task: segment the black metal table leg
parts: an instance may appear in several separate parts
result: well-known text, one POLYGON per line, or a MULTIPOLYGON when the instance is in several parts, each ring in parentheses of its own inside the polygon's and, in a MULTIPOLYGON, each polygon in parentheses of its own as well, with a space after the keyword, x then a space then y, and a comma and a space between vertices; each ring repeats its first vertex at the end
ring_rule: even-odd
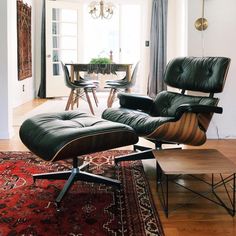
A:
POLYGON ((166 177, 166 205, 165 214, 168 219, 169 211, 169 204, 168 206, 169 202, 169 198, 168 200, 169 196, 169 178, 167 174, 166 177))

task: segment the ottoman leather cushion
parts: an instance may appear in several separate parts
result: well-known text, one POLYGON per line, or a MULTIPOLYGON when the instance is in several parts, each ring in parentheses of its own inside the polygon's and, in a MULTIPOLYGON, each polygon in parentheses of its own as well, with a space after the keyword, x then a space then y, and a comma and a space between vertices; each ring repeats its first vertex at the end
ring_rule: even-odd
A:
POLYGON ((133 144, 138 141, 138 137, 132 128, 126 125, 101 119, 87 114, 76 111, 64 111, 66 112, 48 113, 40 114, 30 118, 22 123, 19 134, 22 141, 31 151, 46 161, 54 161, 72 158, 81 155, 110 149, 133 144))

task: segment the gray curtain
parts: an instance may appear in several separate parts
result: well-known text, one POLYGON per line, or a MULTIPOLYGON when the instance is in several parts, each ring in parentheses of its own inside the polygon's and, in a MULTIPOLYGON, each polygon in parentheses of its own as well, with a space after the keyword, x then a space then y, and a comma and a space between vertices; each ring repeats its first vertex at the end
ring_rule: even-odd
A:
POLYGON ((163 77, 164 71, 166 64, 166 49, 167 39, 167 12, 168 0, 153 0, 152 7, 151 23, 150 42, 150 69, 148 81, 148 90, 147 92, 149 96, 155 98, 156 94, 167 88, 163 81, 163 77))
POLYGON ((41 32, 41 80, 39 89, 38 93, 38 97, 42 98, 46 98, 46 48, 45 23, 45 0, 43 0, 42 9, 42 15, 41 32))

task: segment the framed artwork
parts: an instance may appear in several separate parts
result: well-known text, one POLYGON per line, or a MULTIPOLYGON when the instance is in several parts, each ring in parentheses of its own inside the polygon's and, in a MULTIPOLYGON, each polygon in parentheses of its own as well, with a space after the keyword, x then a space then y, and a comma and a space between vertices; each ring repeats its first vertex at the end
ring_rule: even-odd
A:
POLYGON ((31 38, 31 7, 26 4, 21 0, 17 0, 17 27, 18 49, 18 80, 22 80, 27 78, 32 77, 32 59, 31 38))

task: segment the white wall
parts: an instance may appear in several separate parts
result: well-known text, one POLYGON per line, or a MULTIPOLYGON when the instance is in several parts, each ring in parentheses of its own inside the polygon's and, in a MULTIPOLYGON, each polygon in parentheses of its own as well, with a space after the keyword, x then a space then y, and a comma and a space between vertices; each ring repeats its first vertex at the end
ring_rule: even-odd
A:
POLYGON ((41 32, 42 14, 42 4, 43 4, 42 0, 36 0, 38 1, 34 1, 34 16, 35 14, 34 23, 34 63, 34 75, 35 81, 34 85, 35 91, 35 97, 37 97, 37 94, 40 86, 41 74, 41 32))
MULTIPOLYGON (((34 96, 34 84, 33 77, 22 81, 18 81, 17 58, 17 15, 16 0, 1 0, 0 3, 0 55, 1 53, 0 62, 0 80, 1 84, 0 89, 0 105, 1 109, 0 124, 0 139, 7 139, 13 137, 13 108, 24 103, 25 102, 31 100, 34 96), (21 90, 24 84, 24 92, 21 90)), ((27 4, 32 4, 34 0, 27 0, 27 4)), ((34 39, 32 34, 32 41, 34 39)), ((33 42, 32 45, 33 48, 33 42)))
POLYGON ((235 78, 236 72, 236 16, 235 12, 236 6, 236 0, 205 0, 205 16, 208 20, 209 24, 208 28, 202 33, 194 28, 194 23, 197 18, 201 17, 201 1, 192 0, 188 0, 188 37, 187 35, 188 45, 187 53, 191 56, 221 56, 230 57, 232 60, 225 87, 222 94, 217 94, 215 95, 221 99, 219 105, 223 107, 224 110, 222 115, 214 115, 213 120, 209 129, 208 134, 208 138, 236 138, 236 107, 234 103, 236 99, 236 82, 235 78))
MULTIPOLYGON (((31 25, 32 29, 32 33, 31 37, 32 41, 31 46, 32 44, 32 77, 20 81, 19 82, 17 74, 16 76, 13 80, 14 90, 14 94, 12 103, 13 107, 16 107, 24 103, 33 99, 35 94, 34 77, 34 26, 34 11, 33 0, 23 0, 24 3, 26 3, 30 6, 32 6, 32 20, 31 25)), ((15 3, 11 10, 11 15, 12 19, 15 23, 16 24, 16 20, 17 19, 16 14, 16 1, 14 1, 15 3)), ((17 39, 14 44, 12 49, 16 54, 17 52, 17 39)), ((16 63, 12 65, 12 68, 17 68, 17 63, 18 62, 14 60, 16 63)), ((13 28, 12 26, 12 30, 14 30, 16 35, 17 34, 16 30, 16 25, 13 28)), ((15 54, 17 60, 17 54, 16 55, 15 54)))
POLYGON ((177 56, 186 56, 187 50, 187 9, 186 0, 168 0, 168 6, 167 27, 167 61, 168 61, 177 56))
MULTIPOLYGON (((142 62, 140 70, 142 70, 143 71, 139 74, 143 75, 142 78, 139 78, 138 83, 141 79, 140 85, 139 83, 138 89, 139 93, 143 94, 147 94, 147 88, 149 72, 150 65, 149 67, 150 59, 150 47, 145 47, 145 41, 149 41, 150 41, 151 16, 151 14, 152 0, 143 0, 143 12, 145 12, 142 17, 143 17, 142 22, 143 25, 141 26, 143 38, 142 39, 141 57, 142 62)), ((149 42, 149 46, 150 44, 150 42, 149 42)))
POLYGON ((15 0, 1 0, 0 3, 0 52, 1 57, 0 58, 0 107, 0 138, 5 139, 9 138, 13 135, 12 122, 12 100, 13 94, 11 90, 13 78, 15 78, 17 73, 14 67, 16 63, 15 57, 14 44, 16 40, 16 35, 14 29, 14 16, 12 19, 11 14, 12 10, 14 7, 15 0))

